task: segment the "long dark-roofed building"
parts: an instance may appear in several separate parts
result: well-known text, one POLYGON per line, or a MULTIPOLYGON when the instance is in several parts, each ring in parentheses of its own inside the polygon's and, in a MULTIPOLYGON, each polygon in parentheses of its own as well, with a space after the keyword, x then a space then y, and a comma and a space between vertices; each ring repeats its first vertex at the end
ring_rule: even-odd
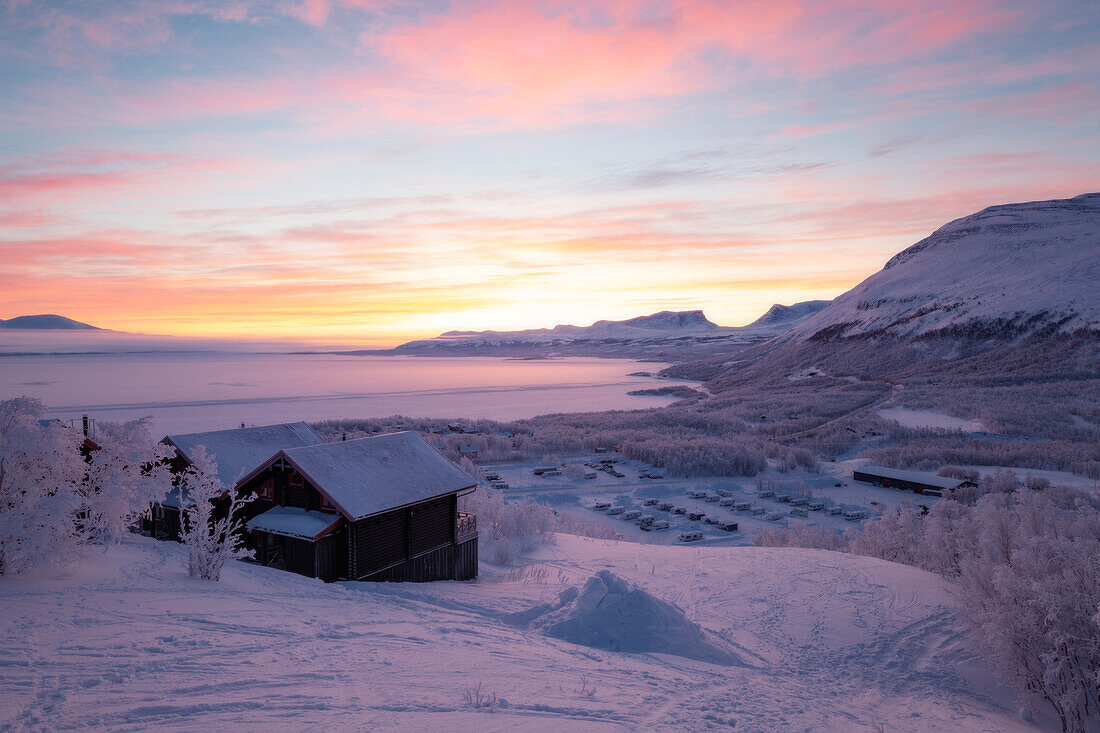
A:
POLYGON ((460 580, 476 578, 478 565, 476 517, 458 512, 458 496, 475 491, 477 482, 414 432, 399 433, 280 450, 266 459, 239 482, 238 490, 258 493, 258 499, 250 505, 249 542, 261 563, 323 580, 411 581, 460 580))
MULTIPOLYGON (((192 464, 196 450, 201 446, 216 463, 218 477, 227 488, 236 487, 240 479, 254 470, 256 466, 279 450, 323 443, 324 439, 304 422, 289 423, 184 434, 167 435, 161 442, 174 447, 176 454, 172 460, 173 470, 180 471, 192 464)), ((187 493, 177 488, 163 501, 154 505, 145 527, 152 536, 164 539, 178 539, 180 531, 180 507, 188 501, 187 493)))
POLYGON ((939 496, 945 491, 957 489, 966 486, 974 486, 973 482, 968 480, 941 476, 931 473, 903 470, 879 466, 867 465, 853 471, 853 480, 885 487, 912 491, 916 493, 939 496))

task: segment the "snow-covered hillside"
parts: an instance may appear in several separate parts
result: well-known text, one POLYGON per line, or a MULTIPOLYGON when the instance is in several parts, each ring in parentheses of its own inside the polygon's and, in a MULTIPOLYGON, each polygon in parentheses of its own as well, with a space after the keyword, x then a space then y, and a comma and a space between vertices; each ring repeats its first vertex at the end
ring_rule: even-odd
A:
POLYGON ((932 235, 896 255, 878 272, 784 335, 784 340, 828 339, 880 335, 908 338, 941 335, 950 338, 1007 340, 1044 330, 1070 332, 1082 329, 1100 330, 1100 192, 1069 199, 994 206, 944 225, 932 235))
POLYGON ((508 570, 485 568, 479 582, 412 585, 351 583, 328 584, 241 562, 227 568, 220 584, 186 578, 180 546, 136 537, 55 577, 0 577, 0 729, 328 730, 333 729, 650 731, 966 730, 1035 731, 1007 708, 1007 699, 965 646, 951 596, 942 579, 918 569, 862 557, 799 549, 659 547, 562 536, 525 567, 508 570))

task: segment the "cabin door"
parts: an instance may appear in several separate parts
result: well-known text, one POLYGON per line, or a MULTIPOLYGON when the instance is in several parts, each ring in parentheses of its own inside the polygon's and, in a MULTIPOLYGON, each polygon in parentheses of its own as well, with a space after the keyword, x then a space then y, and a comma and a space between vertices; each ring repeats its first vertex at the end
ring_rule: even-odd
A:
POLYGON ((273 567, 279 569, 285 569, 286 562, 285 543, 285 537, 264 532, 259 533, 260 540, 259 544, 260 556, 260 561, 266 566, 273 567))

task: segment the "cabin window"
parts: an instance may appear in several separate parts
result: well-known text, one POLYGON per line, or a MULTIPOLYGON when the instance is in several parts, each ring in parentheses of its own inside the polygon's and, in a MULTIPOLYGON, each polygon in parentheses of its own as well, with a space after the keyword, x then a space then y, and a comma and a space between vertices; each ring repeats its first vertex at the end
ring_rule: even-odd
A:
POLYGON ((327 496, 320 494, 320 500, 319 509, 327 511, 336 511, 335 505, 331 502, 327 496))
POLYGON ((295 487, 304 487, 304 480, 300 473, 294 472, 296 473, 292 473, 289 480, 290 486, 295 487))
POLYGON ((274 501, 274 480, 270 478, 260 485, 257 493, 259 500, 268 501, 274 501))

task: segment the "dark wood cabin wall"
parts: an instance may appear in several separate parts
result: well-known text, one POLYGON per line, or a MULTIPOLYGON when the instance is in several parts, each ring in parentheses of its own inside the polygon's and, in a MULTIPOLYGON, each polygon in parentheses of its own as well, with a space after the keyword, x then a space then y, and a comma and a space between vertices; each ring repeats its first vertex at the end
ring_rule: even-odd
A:
POLYGON ((285 488, 284 502, 286 506, 307 509, 309 508, 309 489, 300 475, 293 473, 285 488))
POLYGON ((315 543, 301 539, 285 537, 285 548, 286 570, 310 577, 315 577, 315 566, 314 557, 315 543))
POLYGON ((479 564, 479 548, 478 539, 476 535, 470 539, 455 546, 454 574, 453 579, 458 580, 469 580, 474 579, 478 576, 479 564))
POLYGON ((320 539, 315 543, 314 556, 315 568, 314 576, 327 582, 332 582, 348 576, 347 563, 347 541, 344 528, 320 539))
POLYGON ((349 525, 349 558, 352 569, 352 577, 361 577, 405 560, 407 556, 408 536, 407 513, 405 509, 400 509, 353 523, 349 525))
POLYGON ((474 538, 458 545, 448 544, 361 578, 362 580, 374 582, 428 582, 444 580, 469 580, 477 577, 478 567, 477 539, 474 538))
POLYGON ((448 496, 410 508, 410 556, 414 557, 435 548, 454 542, 456 497, 448 496))

